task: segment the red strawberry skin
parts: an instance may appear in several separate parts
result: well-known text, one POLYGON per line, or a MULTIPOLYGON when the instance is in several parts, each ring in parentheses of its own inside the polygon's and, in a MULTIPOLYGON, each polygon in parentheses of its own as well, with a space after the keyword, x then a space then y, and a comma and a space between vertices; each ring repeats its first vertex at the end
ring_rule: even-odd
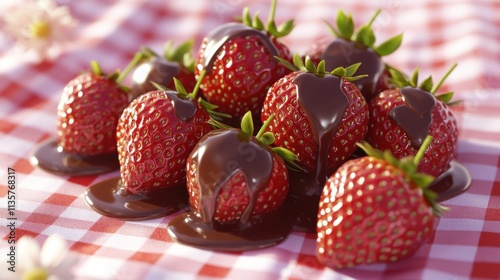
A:
MULTIPOLYGON (((217 53, 211 69, 207 69, 208 72, 201 84, 202 94, 206 100, 215 105, 219 105, 219 111, 236 117, 240 117, 250 110, 252 114, 258 116, 262 107, 267 91, 272 84, 290 71, 275 59, 271 53, 266 49, 258 36, 250 35, 245 37, 237 37, 226 42, 224 44, 217 53)), ((291 60, 291 54, 288 47, 272 38, 272 42, 276 47, 280 57, 286 60, 291 60)), ((195 70, 195 74, 199 76, 200 70, 204 68, 199 62, 202 61, 207 43, 207 38, 205 38, 201 46, 198 56, 198 65, 195 70)))
POLYGON ((429 236, 433 228, 434 217, 430 206, 425 199, 421 190, 399 169, 382 160, 371 157, 363 157, 345 162, 327 182, 320 199, 317 226, 317 257, 320 262, 334 269, 338 269, 355 265, 394 261, 410 256, 417 251, 429 236))
MULTIPOLYGON (((222 225, 228 224, 239 221, 244 211, 250 204, 250 196, 248 192, 248 186, 243 171, 237 171, 221 187, 216 199, 215 206, 215 212, 213 216, 213 220, 222 225)), ((256 202, 253 209, 252 215, 261 215, 275 211, 285 202, 289 187, 288 171, 284 162, 280 157, 273 153, 273 164, 271 173, 266 187, 261 190, 257 195, 256 202)), ((190 208, 199 213, 201 209, 200 187, 198 183, 197 176, 198 171, 196 165, 191 157, 187 159, 187 187, 189 194, 190 208)))
POLYGON ((116 127, 121 114, 124 109, 128 104, 128 95, 115 81, 111 80, 107 77, 88 72, 80 75, 68 83, 65 87, 58 107, 57 120, 57 133, 59 137, 59 144, 66 152, 84 155, 92 155, 116 152, 116 127))
POLYGON ((200 138, 211 130, 208 123, 209 117, 208 113, 192 101, 194 106, 198 106, 195 115, 186 121, 178 118, 172 101, 166 92, 155 90, 142 95, 133 101, 124 111, 118 123, 116 138, 117 137, 121 179, 122 186, 134 194, 139 194, 162 188, 181 185, 185 182, 185 169, 187 157, 200 138))
MULTIPOLYGON (((367 136, 367 140, 372 146, 381 150, 390 150, 395 157, 399 159, 409 155, 415 155, 418 150, 412 145, 406 132, 389 116, 389 112, 394 108, 405 104, 400 94, 400 89, 390 89, 383 92, 369 102, 370 112, 370 123, 367 136)), ((431 113, 432 121, 429 128, 429 135, 433 136, 433 141, 427 149, 417 171, 437 177, 447 169, 450 161, 452 160, 455 149, 458 136, 458 128, 456 120, 448 106, 436 98, 436 104, 431 113)))
MULTIPOLYGON (((262 121, 266 120, 274 113, 274 117, 269 126, 268 130, 274 133, 276 139, 274 144, 289 149, 298 157, 300 163, 305 170, 309 172, 315 170, 316 166, 318 148, 318 144, 315 139, 313 130, 309 122, 305 110, 298 105, 297 94, 297 89, 292 80, 303 72, 294 72, 278 80, 270 89, 264 103, 261 116, 262 121)), ((366 134, 368 127, 368 105, 356 86, 343 78, 341 84, 341 89, 348 99, 349 104, 343 115, 342 120, 330 144, 328 156, 327 169, 331 171, 341 165, 356 149, 356 143, 362 141, 366 134)))

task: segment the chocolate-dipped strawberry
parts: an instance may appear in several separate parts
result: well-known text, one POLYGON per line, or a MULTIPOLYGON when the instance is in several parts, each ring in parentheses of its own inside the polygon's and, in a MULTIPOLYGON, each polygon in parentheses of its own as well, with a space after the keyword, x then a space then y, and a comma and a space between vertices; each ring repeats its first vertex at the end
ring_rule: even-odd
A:
POLYGON ((326 62, 326 70, 330 71, 337 67, 345 67, 357 63, 361 63, 357 73, 361 75, 367 75, 367 76, 354 82, 354 83, 361 91, 363 95, 368 101, 388 87, 387 82, 387 78, 388 74, 384 63, 382 57, 390 54, 397 50, 401 43, 402 39, 402 34, 395 36, 375 47, 376 38, 371 25, 379 14, 381 10, 378 10, 368 23, 362 26, 356 31, 354 25, 353 20, 351 15, 346 15, 341 9, 337 16, 336 27, 328 24, 329 28, 337 38, 321 47, 314 47, 307 55, 326 62))
MULTIPOLYGON (((275 140, 271 133, 265 133, 262 128, 257 135, 253 137, 253 124, 251 115, 249 111, 243 118, 241 129, 227 127, 212 131, 203 137, 193 150, 187 161, 187 187, 190 198, 190 211, 177 217, 169 223, 168 230, 171 237, 181 243, 202 248, 229 251, 261 248, 279 243, 287 236, 291 227, 287 217, 288 213, 284 203, 287 195, 289 186, 288 171, 284 161, 278 154, 286 154, 286 158, 290 158, 290 152, 280 148, 271 149, 268 145, 275 140)), ((267 121, 263 127, 267 126, 267 121)))
POLYGON ((175 79, 177 91, 167 90, 156 90, 143 94, 130 103, 123 113, 118 123, 116 135, 120 166, 120 178, 114 178, 92 186, 86 191, 86 200, 93 209, 104 215, 126 219, 144 219, 167 215, 177 211, 187 206, 187 193, 185 187, 185 167, 187 157, 200 138, 211 130, 208 111, 201 104, 196 101, 196 94, 199 84, 192 93, 188 94, 180 82, 175 79))
POLYGON ((449 106, 454 92, 449 92, 437 95, 440 86, 455 67, 455 64, 435 86, 430 76, 418 85, 418 68, 414 71, 410 78, 394 68, 389 69, 392 76, 391 80, 398 88, 386 90, 370 101, 370 124, 366 140, 377 149, 388 150, 398 159, 416 154, 427 135, 432 136, 432 141, 426 151, 417 171, 439 178, 430 188, 443 188, 442 184, 443 180, 450 180, 439 177, 445 172, 444 177, 452 177, 453 183, 438 193, 442 198, 451 196, 460 193, 468 187, 470 182, 467 171, 456 162, 452 162, 458 136, 458 128, 456 120, 449 106), (445 171, 449 170, 455 170, 451 173, 445 171))
POLYGON ((98 63, 94 61, 91 64, 91 71, 87 71, 77 76, 66 85, 57 108, 57 139, 50 139, 38 146, 31 156, 30 161, 34 165, 52 173, 64 175, 93 175, 113 171, 119 169, 116 145, 116 127, 118 120, 124 109, 128 104, 128 89, 120 84, 125 77, 127 73, 117 71, 108 75, 104 73, 98 63))
POLYGON ((368 129, 368 105, 358 89, 352 82, 364 76, 352 76, 356 71, 359 63, 346 68, 340 67, 330 71, 325 71, 325 62, 321 61, 317 67, 307 58, 304 64, 299 56, 295 54, 294 59, 295 66, 282 62, 295 71, 280 79, 270 88, 265 101, 261 116, 263 121, 273 114, 276 116, 269 125, 268 131, 273 132, 275 136, 275 145, 286 148, 294 153, 298 158, 299 164, 305 172, 291 172, 291 185, 290 196, 297 212, 297 224, 308 229, 314 230, 319 196, 328 176, 351 155, 357 148, 356 143, 363 140, 368 129))
POLYGON ((143 48, 134 58, 138 63, 132 74, 131 96, 132 100, 145 93, 156 89, 154 83, 164 86, 171 89, 175 88, 173 77, 177 78, 190 93, 195 87, 196 81, 194 74, 194 59, 191 53, 194 43, 191 39, 174 48, 172 41, 167 42, 162 57, 149 48, 143 48))
MULTIPOLYGON (((277 28, 273 20, 276 7, 276 0, 273 0, 267 26, 256 16, 252 19, 246 7, 243 14, 243 23, 226 23, 216 28, 204 38, 197 59, 195 73, 199 74, 202 70, 207 70, 207 76, 201 84, 203 97, 211 103, 219 106, 221 112, 231 115, 234 122, 239 122, 244 114, 250 110, 255 117, 259 115, 268 88, 277 80, 290 71, 273 57, 278 56, 288 60, 292 58, 288 47, 277 40, 290 33, 293 28, 293 20, 288 21, 277 28)), ((238 123, 232 123, 235 127, 238 123)), ((256 121, 260 121, 257 117, 256 121)))

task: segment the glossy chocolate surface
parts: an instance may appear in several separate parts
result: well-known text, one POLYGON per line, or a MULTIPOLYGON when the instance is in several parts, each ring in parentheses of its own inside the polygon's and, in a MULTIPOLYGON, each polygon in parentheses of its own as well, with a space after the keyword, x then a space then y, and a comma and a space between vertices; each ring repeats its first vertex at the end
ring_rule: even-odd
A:
POLYGON ((349 42, 342 39, 334 39, 326 48, 321 56, 321 60, 325 60, 326 70, 331 71, 337 67, 347 67, 356 63, 362 63, 355 74, 356 75, 368 74, 368 76, 352 82, 358 87, 365 98, 369 100, 377 94, 376 89, 377 84, 384 70, 384 65, 380 57, 372 50, 368 48, 359 47, 353 42, 349 42))
POLYGON ((133 73, 132 78, 131 95, 133 99, 149 91, 158 89, 150 82, 154 82, 160 85, 167 87, 171 86, 173 83, 173 78, 177 76, 180 72, 180 67, 177 63, 171 62, 159 57, 154 57, 148 61, 143 63, 136 68, 133 73))
POLYGON ((198 109, 198 108, 195 102, 189 99, 180 97, 177 93, 178 92, 170 91, 165 91, 165 93, 172 102, 172 105, 174 109, 176 117, 185 122, 193 118, 196 113, 198 109))
POLYGON ((210 73, 215 59, 218 52, 225 43, 235 38, 250 36, 257 36, 273 57, 279 55, 278 50, 268 36, 263 32, 239 23, 227 23, 222 25, 221 25, 208 34, 207 37, 206 46, 201 60, 198 66, 202 68, 201 70, 206 69, 208 73, 210 73))
POLYGON ((436 103, 435 98, 431 93, 417 88, 405 87, 399 91, 406 105, 401 105, 394 108, 389 112, 389 116, 405 131, 408 136, 413 147, 418 150, 429 133, 429 129, 432 121, 432 117, 431 113, 436 103))
POLYGON ((117 153, 112 153, 97 155, 80 155, 66 152, 58 144, 58 139, 48 139, 37 146, 30 157, 30 161, 33 166, 40 168, 48 172, 59 175, 77 176, 94 175, 111 172, 119 169, 118 157, 117 153))
POLYGON ((200 211, 193 209, 189 212, 181 215, 170 222, 168 229, 171 237, 181 243, 199 247, 220 250, 244 250, 260 248, 276 244, 284 239, 288 234, 290 227, 287 210, 283 206, 277 211, 263 215, 252 215, 259 192, 266 187, 270 178, 273 165, 273 160, 271 152, 259 142, 245 135, 241 131, 234 129, 213 131, 206 137, 202 138, 188 160, 193 162, 200 197, 200 211), (221 189, 225 184, 237 172, 243 172, 250 197, 249 204, 243 212, 239 221, 223 226, 214 220, 216 199, 221 189))
POLYGON ((290 172, 290 191, 289 198, 292 214, 295 219, 295 226, 300 229, 311 230, 316 227, 316 218, 320 194, 329 175, 327 172, 327 159, 331 142, 338 128, 349 102, 347 98, 341 89, 341 79, 335 76, 325 76, 320 78, 311 73, 303 73, 295 77, 294 82, 297 88, 297 99, 300 106, 305 111, 314 134, 315 139, 318 144, 315 171, 310 173, 300 172, 290 172))
POLYGON ((472 180, 469 172, 463 165, 459 163, 454 160, 450 161, 450 167, 438 177, 435 180, 428 188, 436 192, 438 196, 436 201, 443 201, 454 197, 466 191, 470 187, 472 180))
POLYGON ((140 220, 151 219, 166 216, 187 208, 188 204, 188 194, 184 185, 174 187, 164 188, 150 192, 146 195, 136 195, 129 192, 124 188, 120 186, 120 178, 112 178, 91 186, 85 191, 85 200, 90 207, 97 212, 105 216, 127 220, 140 220))

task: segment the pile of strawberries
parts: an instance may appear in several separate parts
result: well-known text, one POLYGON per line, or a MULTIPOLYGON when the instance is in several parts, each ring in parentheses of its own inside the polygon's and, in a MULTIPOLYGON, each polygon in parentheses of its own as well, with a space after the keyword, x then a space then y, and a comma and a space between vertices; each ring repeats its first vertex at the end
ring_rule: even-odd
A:
MULTIPOLYGON (((434 216, 442 209, 435 203, 435 194, 426 188, 434 179, 446 170, 453 156, 458 135, 456 122, 448 106, 452 93, 436 94, 443 79, 434 86, 431 76, 419 83, 418 70, 408 76, 383 62, 383 56, 393 53, 401 45, 402 33, 378 45, 371 26, 378 13, 367 23, 356 30, 351 16, 339 11, 335 25, 328 25, 336 37, 325 44, 315 46, 303 56, 295 55, 279 39, 292 31, 294 24, 292 20, 277 26, 273 19, 277 1, 273 1, 267 24, 245 10, 240 22, 223 24, 205 37, 195 57, 189 52, 194 42, 186 42, 176 49, 169 48, 163 56, 145 48, 134 58, 134 62, 121 73, 106 75, 94 64, 94 72, 80 75, 68 84, 59 106, 58 121, 59 144, 64 150, 83 155, 117 152, 120 164, 121 184, 131 193, 144 195, 153 190, 188 183, 192 211, 201 211, 200 194, 205 186, 199 186, 198 173, 186 162, 191 154, 203 152, 199 143, 219 134, 222 126, 238 127, 245 114, 251 112, 253 118, 245 118, 243 129, 248 137, 258 139, 275 160, 272 175, 254 202, 248 187, 244 172, 224 181, 217 202, 217 213, 209 215, 219 223, 234 222, 246 215, 263 215, 282 205, 292 193, 299 199, 306 196, 317 201, 317 208, 311 209, 314 229, 317 233, 317 257, 324 264, 334 268, 370 263, 392 261, 412 255, 432 232, 434 216), (306 178, 304 187, 290 181, 291 173, 306 178), (121 85, 125 75, 133 70, 132 85, 121 85), (263 128, 261 134, 253 137, 252 121, 254 126, 263 128), (251 203, 255 203, 252 214, 243 210, 251 203)), ((235 150, 234 154, 246 152, 235 150)))

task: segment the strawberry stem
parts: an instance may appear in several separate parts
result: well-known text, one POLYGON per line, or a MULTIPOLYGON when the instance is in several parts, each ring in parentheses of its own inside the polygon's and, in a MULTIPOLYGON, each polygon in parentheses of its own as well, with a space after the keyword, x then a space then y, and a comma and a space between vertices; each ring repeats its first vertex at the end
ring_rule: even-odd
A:
POLYGON ((381 12, 381 9, 377 9, 375 14, 374 14, 370 20, 367 24, 367 26, 371 26, 372 24, 381 12))
POLYGON ((444 82, 445 80, 457 66, 456 62, 446 73, 441 79, 434 87, 431 91, 432 94, 435 94, 440 87, 444 82))
POLYGON ((195 100, 199 91, 200 86, 202 81, 206 75, 206 70, 202 70, 199 75, 197 79, 197 81, 193 90, 189 95, 188 93, 188 98, 195 100))
POLYGON ((272 0, 271 3, 271 5, 268 17, 267 28, 269 30, 271 29, 273 24, 274 24, 274 20, 277 3, 277 0, 272 0))
POLYGON ((116 80, 117 83, 121 83, 132 70, 134 68, 145 59, 150 58, 151 56, 149 52, 141 51, 137 53, 136 53, 133 58, 132 60, 120 74, 116 80))
POLYGON ((256 136, 256 138, 260 140, 264 134, 265 132, 265 131, 270 124, 272 119, 274 118, 274 114, 273 114, 268 117, 268 118, 263 124, 258 132, 256 136))
POLYGON ((432 141, 432 136, 428 135, 425 139, 417 153, 414 158, 413 161, 416 167, 417 166, 418 166, 420 162, 423 157, 425 152, 431 143, 432 141))

